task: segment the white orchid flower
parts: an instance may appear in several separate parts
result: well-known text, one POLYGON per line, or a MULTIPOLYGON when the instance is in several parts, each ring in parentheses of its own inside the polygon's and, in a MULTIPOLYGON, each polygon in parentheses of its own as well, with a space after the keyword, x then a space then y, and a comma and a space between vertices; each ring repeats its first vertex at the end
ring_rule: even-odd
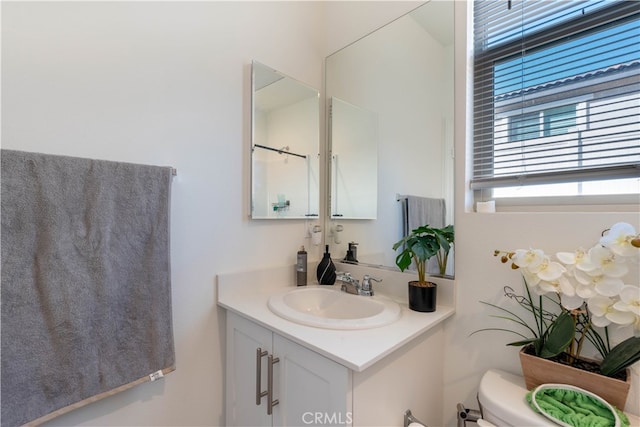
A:
POLYGON ((615 254, 621 256, 635 256, 638 252, 638 248, 632 246, 631 242, 637 235, 635 228, 631 225, 627 223, 615 223, 600 240, 601 245, 610 249, 615 254))
POLYGON ((567 270, 562 264, 550 260, 549 257, 545 256, 535 269, 529 268, 532 272, 538 275, 539 278, 544 281, 555 281, 560 279, 567 270))
POLYGON ((556 293, 566 293, 572 296, 575 294, 575 288, 562 274, 567 271, 562 265, 556 262, 551 262, 545 255, 540 263, 536 263, 533 269, 529 267, 521 269, 524 277, 531 290, 540 295, 551 292, 556 293))
POLYGON ((623 277, 628 271, 628 267, 622 263, 610 249, 602 246, 595 246, 589 250, 589 256, 592 262, 597 268, 591 271, 588 271, 589 274, 596 275, 604 275, 610 277, 623 277))
POLYGON ((590 276, 584 272, 579 270, 574 270, 572 278, 574 280, 575 284, 576 295, 580 296, 581 298, 588 299, 598 295, 595 289, 596 284, 593 280, 593 276, 590 276))
POLYGON ((605 327, 613 323, 620 325, 630 325, 634 323, 637 317, 632 313, 627 311, 620 311, 614 307, 616 301, 608 297, 602 296, 597 296, 588 300, 588 308, 591 313, 591 321, 593 325, 600 327, 605 327))
POLYGON ((619 293, 620 300, 614 304, 614 308, 618 310, 623 311, 634 313, 636 316, 640 316, 640 288, 635 286, 625 285, 619 293))
POLYGON ((613 277, 609 277, 601 274, 599 275, 592 275, 576 269, 573 276, 576 282, 576 292, 581 296, 585 298, 589 298, 596 295, 589 295, 590 292, 604 296, 612 297, 617 296, 624 286, 624 282, 621 278, 613 277))
POLYGON ((637 317, 633 313, 622 311, 616 310, 615 308, 609 312, 606 317, 613 323, 620 325, 631 325, 635 322, 637 317))
POLYGON ((573 266, 578 269, 582 271, 592 271, 597 267, 592 264, 587 252, 581 248, 572 253, 568 252, 560 252, 556 254, 557 259, 564 264, 569 266, 573 266))
POLYGON ((604 296, 608 296, 612 297, 617 295, 624 286, 624 282, 620 278, 614 277, 603 276, 595 276, 592 278, 595 285, 595 291, 599 294, 604 296))
POLYGON ((521 268, 526 268, 533 271, 544 261, 545 255, 543 251, 538 249, 530 249, 528 250, 521 249, 517 250, 512 258, 512 262, 521 268))
POLYGON ((570 310, 574 310, 579 308, 584 304, 585 299, 577 295, 569 296, 565 294, 560 295, 561 304, 565 309, 570 310))
POLYGON ((600 296, 596 296, 588 300, 588 309, 591 314, 591 321, 593 325, 600 327, 604 327, 608 326, 611 322, 606 316, 609 311, 613 309, 614 301, 608 297, 600 296))
POLYGON ((561 299, 561 303, 566 309, 570 310, 575 309, 581 306, 584 300, 581 296, 577 295, 574 285, 566 276, 560 276, 557 280, 549 281, 541 280, 536 291, 538 294, 555 293, 559 295, 561 299))
POLYGON ((595 284, 593 278, 594 276, 590 275, 583 271, 582 270, 574 269, 573 272, 573 277, 579 285, 595 287, 595 284))

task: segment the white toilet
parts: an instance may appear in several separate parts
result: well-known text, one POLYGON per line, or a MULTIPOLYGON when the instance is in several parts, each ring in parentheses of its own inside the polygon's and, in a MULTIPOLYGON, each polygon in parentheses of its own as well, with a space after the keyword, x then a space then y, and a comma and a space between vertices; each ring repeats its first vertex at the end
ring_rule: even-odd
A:
MULTIPOLYGON (((552 423, 543 416, 534 412, 526 401, 525 396, 527 392, 523 378, 497 369, 491 369, 484 374, 481 380, 478 393, 478 399, 481 409, 483 419, 496 426, 526 426, 530 427, 541 426, 548 426, 552 423)), ((640 418, 627 414, 631 426, 640 426, 640 418)))

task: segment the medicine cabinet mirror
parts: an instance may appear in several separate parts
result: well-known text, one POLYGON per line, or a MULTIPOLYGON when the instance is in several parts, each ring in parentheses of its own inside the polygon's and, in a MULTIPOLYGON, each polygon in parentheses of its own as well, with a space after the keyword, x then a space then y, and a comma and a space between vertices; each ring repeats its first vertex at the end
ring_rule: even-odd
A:
POLYGON ((319 91, 261 63, 252 61, 251 192, 251 219, 282 219, 319 217, 319 91))
MULTIPOLYGON (((330 210, 325 228, 325 237, 334 259, 344 259, 350 242, 357 243, 357 259, 360 264, 394 268, 396 255, 391 246, 403 237, 403 226, 406 216, 403 212, 403 201, 408 196, 444 200, 446 208, 445 224, 453 224, 454 161, 453 156, 454 2, 433 0, 327 57, 325 62, 326 96, 331 106, 328 128, 330 155, 338 157, 329 162, 330 210), (349 135, 343 138, 334 135, 336 121, 342 120, 335 112, 335 103, 371 114, 370 122, 360 118, 352 121, 349 135), (366 205, 368 200, 375 203, 375 214, 360 215, 346 208, 366 205), (362 132, 355 130, 356 124, 364 124, 368 128, 365 138, 372 144, 363 150, 362 132), (363 182, 377 183, 376 195, 368 195, 363 182), (373 158, 377 158, 377 166, 371 166, 373 158), (363 179, 347 178, 347 173, 363 179), (350 157, 343 153, 355 153, 350 157)), ((452 264, 446 273, 453 276, 452 264)))

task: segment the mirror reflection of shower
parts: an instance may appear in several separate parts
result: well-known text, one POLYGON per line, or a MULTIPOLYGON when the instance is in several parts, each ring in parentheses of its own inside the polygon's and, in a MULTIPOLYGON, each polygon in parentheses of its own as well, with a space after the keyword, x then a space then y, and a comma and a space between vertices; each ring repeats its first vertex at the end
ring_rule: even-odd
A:
POLYGON ((319 95, 318 91, 268 67, 253 61, 253 73, 251 171, 251 217, 255 219, 300 218, 318 217, 319 211, 319 95))

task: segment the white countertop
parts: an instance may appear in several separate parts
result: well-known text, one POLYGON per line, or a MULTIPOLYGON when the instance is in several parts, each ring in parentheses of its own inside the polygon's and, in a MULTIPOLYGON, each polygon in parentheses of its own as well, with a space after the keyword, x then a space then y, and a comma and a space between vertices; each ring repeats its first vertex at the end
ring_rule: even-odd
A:
POLYGON ((267 301, 272 294, 280 291, 287 287, 296 288, 291 285, 290 275, 293 270, 288 267, 268 270, 218 275, 217 304, 238 314, 357 372, 361 372, 386 356, 445 320, 454 314, 454 306, 438 304, 435 312, 429 313, 416 312, 409 309, 406 302, 398 301, 401 307, 401 316, 397 321, 389 325, 370 329, 358 330, 332 330, 301 325, 284 319, 273 313, 267 306, 267 301))

